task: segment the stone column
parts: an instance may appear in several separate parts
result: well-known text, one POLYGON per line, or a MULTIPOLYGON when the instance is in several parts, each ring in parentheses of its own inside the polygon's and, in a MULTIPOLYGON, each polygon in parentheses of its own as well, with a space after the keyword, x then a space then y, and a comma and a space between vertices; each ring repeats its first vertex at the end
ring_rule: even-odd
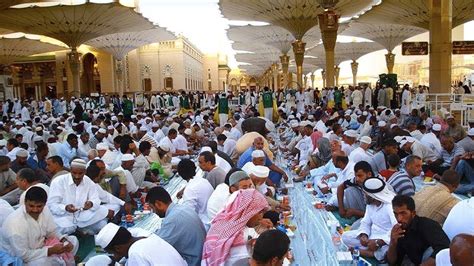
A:
POLYGON ((429 67, 429 79, 430 93, 446 93, 450 92, 451 81, 452 49, 452 0, 429 0, 428 3, 430 15, 430 49, 429 56, 430 60, 429 67))
POLYGON ((314 83, 315 81, 315 77, 314 72, 312 72, 310 77, 311 81, 311 88, 314 88, 315 87, 314 83))
POLYGON ((276 91, 279 89, 278 86, 278 64, 274 63, 273 65, 272 63, 271 69, 272 67, 273 81, 273 90, 276 91))
POLYGON ((303 82, 304 85, 303 86, 304 89, 308 88, 307 87, 307 83, 308 79, 307 75, 303 75, 304 84, 303 82))
POLYGON ((354 59, 351 63, 351 67, 353 78, 353 86, 356 86, 357 84, 357 79, 358 65, 359 65, 354 59))
POLYGON ((124 70, 123 61, 121 60, 115 60, 116 62, 116 72, 118 84, 118 88, 119 96, 121 97, 123 96, 124 88, 124 79, 123 81, 124 74, 124 70))
POLYGON ((388 74, 392 74, 393 72, 394 65, 395 61, 395 53, 394 55, 391 51, 387 54, 385 54, 386 63, 388 72, 388 74))
POLYGON ((286 55, 286 54, 280 56, 280 61, 282 69, 283 75, 283 83, 281 87, 283 87, 288 86, 289 80, 288 72, 289 62, 289 56, 286 55))
POLYGON ((339 86, 339 79, 340 67, 336 66, 335 65, 334 69, 335 86, 339 87, 337 86, 339 86))
POLYGON ((323 88, 327 87, 326 86, 326 73, 324 69, 323 69, 321 73, 323 82, 323 88))
POLYGON ((302 77, 303 73, 303 68, 302 70, 303 65, 304 55, 306 43, 300 40, 295 40, 292 44, 295 57, 296 66, 296 73, 298 86, 303 86, 303 81, 302 77))
POLYGON ((79 58, 80 56, 76 48, 72 48, 71 52, 68 55, 69 66, 72 74, 72 86, 73 90, 71 96, 80 97, 80 60, 79 58))
POLYGON ((338 26, 338 22, 339 16, 332 11, 333 10, 328 10, 322 14, 318 15, 318 18, 322 39, 325 50, 326 60, 326 68, 327 73, 326 78, 326 86, 330 87, 334 87, 334 79, 335 75, 334 70, 335 61, 334 57, 334 52, 337 36, 338 26))
POLYGON ((293 74, 294 73, 290 72, 288 74, 288 87, 292 87, 293 85, 293 74))

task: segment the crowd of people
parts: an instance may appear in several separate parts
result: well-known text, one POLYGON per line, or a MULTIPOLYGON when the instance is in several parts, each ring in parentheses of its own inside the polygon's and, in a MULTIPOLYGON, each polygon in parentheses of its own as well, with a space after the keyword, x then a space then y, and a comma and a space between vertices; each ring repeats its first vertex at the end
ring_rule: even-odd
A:
POLYGON ((140 98, 134 98, 103 95, 97 98, 45 99, 41 101, 13 99, 2 102, 3 118, 0 127, 0 262, 17 265, 74 265, 80 237, 95 234, 95 243, 108 253, 90 258, 85 265, 109 265, 127 260, 127 265, 280 265, 291 262, 290 239, 280 228, 281 220, 292 207, 276 195, 288 193, 285 184, 302 182, 327 199, 324 208, 344 218, 358 220, 342 236, 342 241, 351 251, 357 248, 362 256, 393 265, 409 263, 428 265, 473 265, 474 231, 474 202, 471 197, 474 190, 474 122, 464 129, 451 113, 425 108, 424 86, 414 89, 406 85, 400 93, 387 86, 379 86, 375 89, 355 87, 275 92, 266 87, 258 92, 254 90, 238 93, 159 93, 140 98), (144 202, 163 221, 157 232, 145 232, 120 226, 123 216, 131 213, 144 202), (182 178, 187 185, 176 194, 177 202, 163 186, 170 178, 182 178))

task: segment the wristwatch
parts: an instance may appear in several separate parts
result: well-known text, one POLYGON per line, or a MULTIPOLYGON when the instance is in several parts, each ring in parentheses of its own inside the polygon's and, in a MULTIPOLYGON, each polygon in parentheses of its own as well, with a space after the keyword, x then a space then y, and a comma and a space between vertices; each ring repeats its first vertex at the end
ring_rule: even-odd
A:
POLYGON ((378 250, 381 246, 378 241, 380 240, 377 240, 379 239, 375 240, 375 243, 378 250))

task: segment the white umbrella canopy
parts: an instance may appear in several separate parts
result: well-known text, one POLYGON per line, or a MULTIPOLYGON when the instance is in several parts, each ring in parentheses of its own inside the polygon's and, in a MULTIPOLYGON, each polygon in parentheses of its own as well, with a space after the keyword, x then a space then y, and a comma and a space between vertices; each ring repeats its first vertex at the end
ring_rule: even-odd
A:
POLYGON ((342 32, 342 35, 349 36, 359 37, 371 40, 380 44, 389 52, 391 52, 396 46, 400 44, 405 40, 412 37, 427 31, 425 29, 414 26, 396 24, 380 23, 351 22, 348 28, 342 32))
POLYGON ((162 41, 175 39, 177 37, 172 33, 164 28, 158 27, 153 28, 155 29, 145 30, 146 31, 131 32, 117 33, 103 36, 87 41, 86 44, 100 49, 105 51, 111 54, 118 60, 122 60, 129 52, 138 48, 145 45, 162 41))
POLYGON ((121 4, 117 1, 106 3, 93 3, 88 1, 82 4, 77 4, 65 5, 61 4, 44 6, 38 6, 34 5, 23 8, 10 8, 0 12, 0 24, 4 28, 33 34, 44 35, 61 41, 72 48, 76 48, 87 41, 104 35, 121 32, 128 32, 145 30, 153 28, 153 24, 147 19, 140 14, 134 11, 133 7, 128 7, 121 4))
POLYGON ((22 58, 33 55, 38 54, 57 51, 69 49, 67 47, 51 44, 46 42, 40 41, 40 36, 31 36, 23 34, 8 34, 10 35, 0 36, 0 64, 6 65, 10 65, 15 61, 22 58))

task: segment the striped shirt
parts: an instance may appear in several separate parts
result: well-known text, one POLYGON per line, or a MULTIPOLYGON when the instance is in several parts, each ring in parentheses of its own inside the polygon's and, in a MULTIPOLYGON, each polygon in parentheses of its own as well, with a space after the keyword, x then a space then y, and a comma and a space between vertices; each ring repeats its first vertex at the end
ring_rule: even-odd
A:
POLYGON ((413 196, 415 193, 415 185, 412 179, 405 170, 402 170, 392 175, 390 179, 386 182, 393 188, 397 195, 402 195, 413 196))

